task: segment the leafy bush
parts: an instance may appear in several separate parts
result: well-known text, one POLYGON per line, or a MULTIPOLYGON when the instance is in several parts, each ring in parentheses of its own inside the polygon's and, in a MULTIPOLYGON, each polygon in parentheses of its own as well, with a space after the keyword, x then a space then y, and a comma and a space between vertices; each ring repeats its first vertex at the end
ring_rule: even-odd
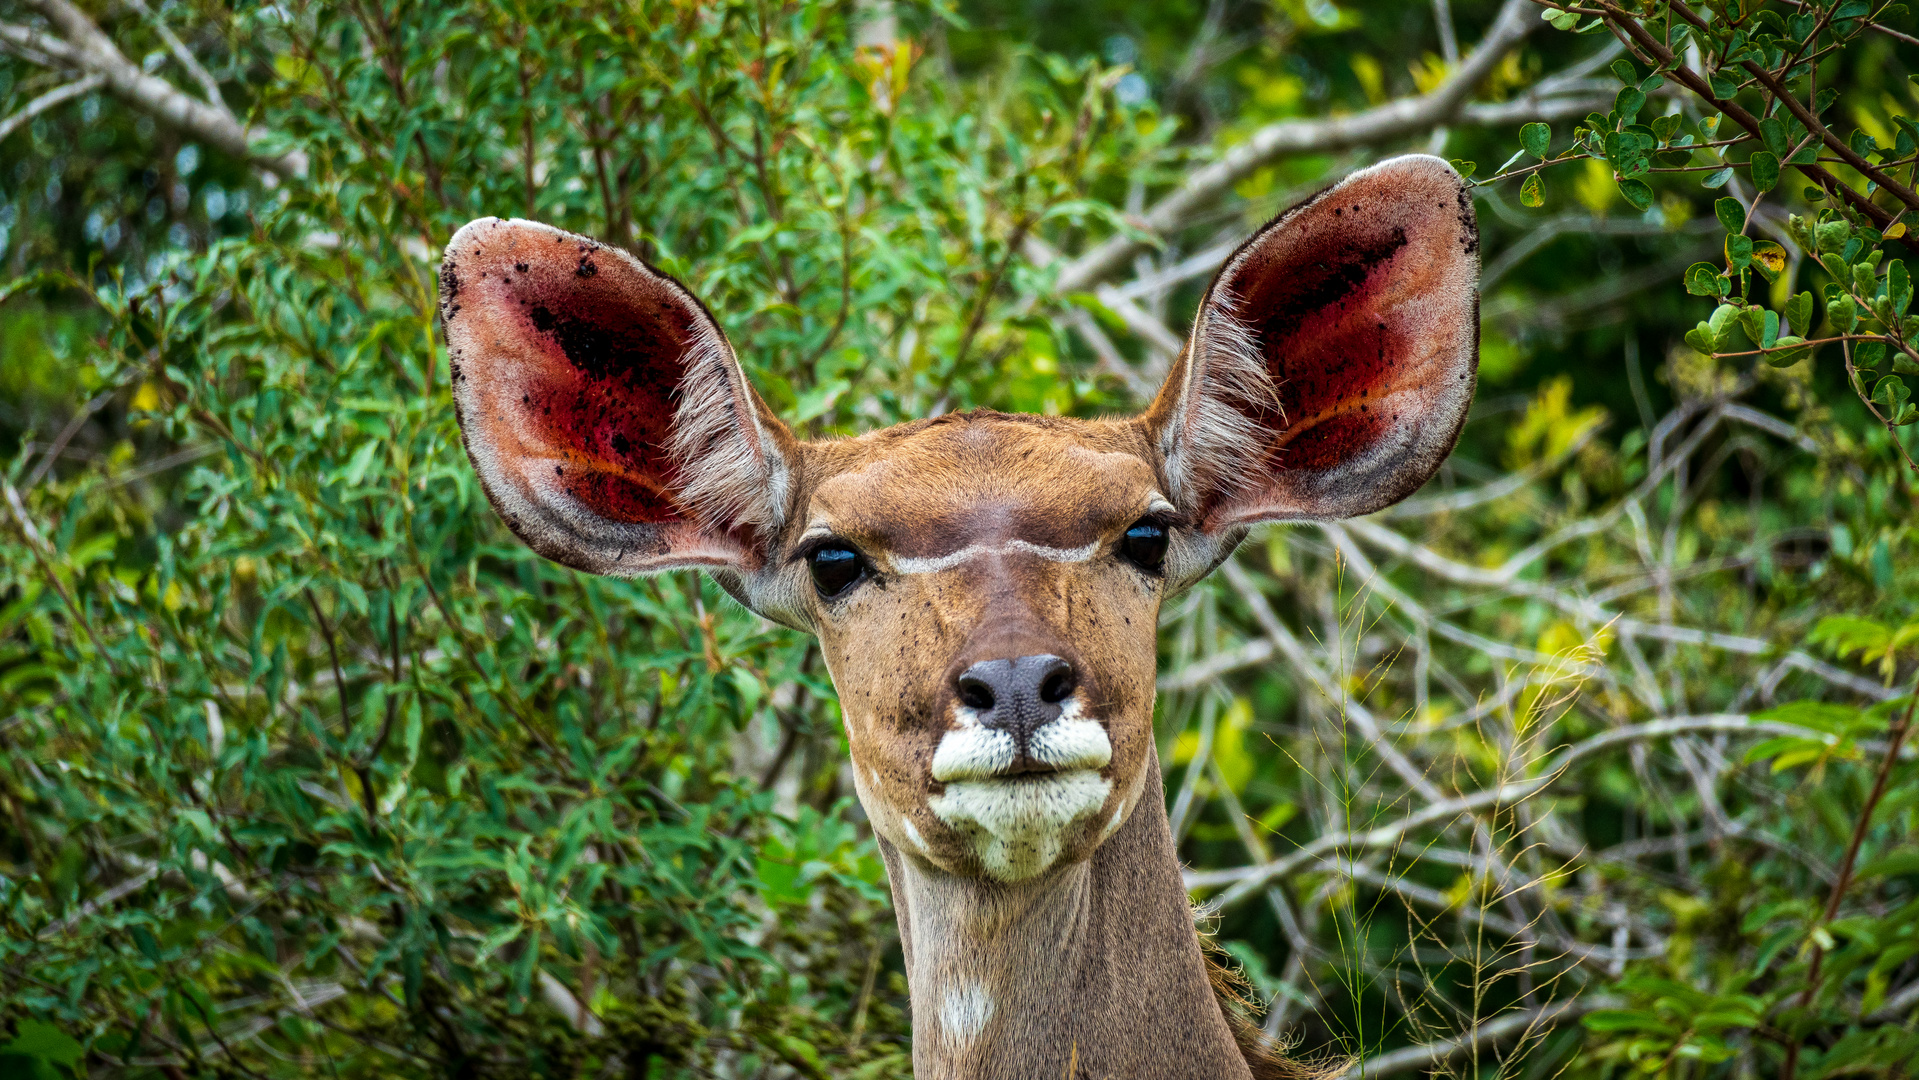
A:
POLYGON ((1270 531, 1164 614, 1160 735, 1174 826, 1211 928, 1299 1052, 1360 1054, 1368 1075, 1904 1075, 1919 1049, 1912 684, 1919 662, 1913 439, 1900 394, 1911 337, 1900 196, 1844 160, 1806 163, 1786 98, 1860 125, 1845 150, 1912 186, 1910 20, 1893 6, 1709 4, 1681 46, 1682 5, 1540 5, 1472 3, 1089 6, 1072 20, 1043 5, 501 3, 97 6, 89 14, 127 56, 230 113, 184 133, 53 56, 64 0, 0 7, 3 210, 0 521, 0 1070, 38 1074, 904 1076, 909 1032, 892 913, 848 783, 831 684, 808 641, 745 614, 695 576, 616 582, 562 571, 527 553, 494 519, 457 444, 434 313, 437 246, 473 216, 522 214, 630 247, 683 279, 717 312, 760 391, 807 436, 831 436, 961 407, 1090 414, 1135 408, 1165 366, 1213 265, 1285 202, 1379 153, 1414 145, 1508 166, 1479 187, 1486 293, 1480 407, 1433 488, 1371 520, 1270 531), (1788 39, 1813 14, 1824 53, 1804 65, 1788 39), (1705 83, 1703 94, 1634 35, 1645 32, 1705 83), (1787 183, 1800 163, 1824 169, 1834 185, 1787 183))
MULTIPOLYGON (((255 109, 306 155, 308 173, 216 221, 205 249, 16 281, 26 295, 81 291, 102 314, 69 356, 80 395, 126 402, 131 444, 174 448, 159 460, 36 477, 31 448, 15 457, 4 583, 12 818, 4 899, 11 1007, 57 1021, 101 1063, 169 1060, 216 1070, 323 1060, 344 1073, 570 1074, 600 1061, 783 1062, 803 1073, 900 1069, 900 991, 871 985, 885 916, 877 858, 832 803, 791 820, 769 816, 774 795, 730 770, 733 732, 762 705, 809 733, 836 723, 830 685, 808 643, 744 614, 696 576, 629 582, 586 578, 543 563, 500 529, 459 449, 435 321, 434 251, 466 219, 505 209, 630 244, 684 279, 721 315, 763 393, 810 432, 837 430, 984 400, 1054 411, 1101 399, 1091 381, 1056 380, 1004 310, 1020 235, 1099 211, 1086 189, 1154 152, 1146 125, 1110 102, 1110 80, 1088 65, 1018 64, 980 93, 908 81, 909 50, 856 50, 843 10, 744 5, 591 13, 570 5, 257 11, 232 21, 244 61, 273 70, 255 109)), ((25 1027, 12 1052, 40 1054, 25 1027)))

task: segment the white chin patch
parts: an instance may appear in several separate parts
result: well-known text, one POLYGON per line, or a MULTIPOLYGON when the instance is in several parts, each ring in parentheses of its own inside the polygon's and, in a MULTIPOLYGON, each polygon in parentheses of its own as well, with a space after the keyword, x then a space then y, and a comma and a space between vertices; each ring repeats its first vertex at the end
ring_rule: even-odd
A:
POLYGON ((1032 877, 1049 868, 1058 858, 1067 827, 1100 811, 1111 791, 1112 783, 1090 768, 1074 771, 948 782, 944 793, 928 800, 929 809, 946 825, 969 838, 988 876, 1012 883, 1032 877))

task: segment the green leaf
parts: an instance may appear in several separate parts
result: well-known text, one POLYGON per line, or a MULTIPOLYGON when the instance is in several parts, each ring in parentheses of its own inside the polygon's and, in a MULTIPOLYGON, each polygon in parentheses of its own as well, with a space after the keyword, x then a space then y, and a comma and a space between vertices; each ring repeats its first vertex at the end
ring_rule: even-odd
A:
POLYGON ((1652 190, 1644 181, 1634 178, 1626 178, 1618 181, 1618 189, 1630 204, 1642 211, 1651 207, 1654 198, 1652 190))
POLYGON ((1791 148, 1788 142, 1785 127, 1777 117, 1767 117, 1760 120, 1758 124, 1761 140, 1765 150, 1773 154, 1777 160, 1787 159, 1791 148))
POLYGON ((1640 80, 1636 67, 1628 59, 1620 58, 1612 62, 1610 69, 1623 85, 1630 87, 1636 87, 1640 80))
POLYGON ((1749 162, 1751 178, 1756 189, 1760 192, 1768 192, 1776 188, 1780 175, 1779 158, 1767 151, 1758 151, 1751 155, 1749 162))
POLYGON ((1522 185, 1520 196, 1521 204, 1527 207, 1536 208, 1543 205, 1543 188, 1539 172, 1534 171, 1522 185))
POLYGON ((1871 400, 1882 405, 1889 421, 1899 423, 1904 415, 1912 393, 1903 380, 1898 375, 1888 375, 1880 380, 1874 389, 1871 400))
POLYGON ((350 488, 357 488, 362 484, 375 456, 382 446, 378 439, 368 439, 354 454, 340 478, 340 482, 350 488))
POLYGON ((16 1037, 4 1046, 0 1046, 0 1054, 17 1055, 72 1069, 78 1065, 86 1053, 82 1044, 52 1025, 36 1020, 27 1019, 19 1022, 16 1037))
POLYGON ((1462 159, 1453 159, 1449 162, 1462 179, 1470 179, 1476 170, 1476 162, 1462 159))
POLYGON ((1684 276, 1685 289, 1690 295, 1707 296, 1718 296, 1723 294, 1725 287, 1725 279, 1720 276, 1719 267, 1711 263, 1699 262, 1688 267, 1684 276))
POLYGON ((1744 269, 1752 262, 1754 245, 1751 237, 1735 234, 1726 236, 1724 244, 1725 257, 1729 266, 1735 271, 1744 269))
POLYGON ((1888 264, 1886 278, 1886 294, 1893 320, 1903 319, 1909 308, 1913 297, 1913 288, 1908 269, 1902 260, 1895 259, 1888 264))
POLYGON ((4 304, 9 298, 35 288, 44 288, 51 289, 73 285, 73 279, 65 274, 43 270, 26 274, 0 285, 0 304, 4 304))
POLYGON ((1757 306, 1752 306, 1743 310, 1740 315, 1741 325, 1750 341, 1760 349, 1770 348, 1777 341, 1779 321, 1777 313, 1757 306))
POLYGON ((1856 872, 1856 877, 1860 880, 1868 880, 1879 877, 1898 876, 1919 873, 1919 850, 1893 852, 1861 865, 1856 872))
POLYGON ((1640 109, 1645 105, 1646 95, 1635 87, 1629 86, 1620 90, 1615 98, 1614 109, 1622 126, 1632 125, 1640 109))
POLYGON ((1728 233, 1736 235, 1743 232, 1746 218, 1746 208, 1737 198, 1725 197, 1717 200, 1714 205, 1715 215, 1722 226, 1728 233))
POLYGON ((1854 302, 1844 289, 1835 283, 1829 283, 1825 287, 1827 316, 1837 330, 1842 333, 1850 333, 1858 323, 1858 311, 1854 302))
POLYGON ((1814 296, 1809 290, 1798 294, 1790 299, 1785 306, 1785 315, 1792 331, 1802 335, 1811 333, 1810 323, 1814 305, 1814 296))
POLYGON ((1687 344, 1700 353, 1709 354, 1717 351, 1714 331, 1707 322, 1701 322, 1692 329, 1685 332, 1684 339, 1687 344))
POLYGON ((1584 1017, 1583 1024, 1589 1030, 1598 1032, 1639 1030, 1676 1035, 1681 1029, 1650 1012, 1638 1010, 1597 1010, 1584 1017))
POLYGON ((1893 116, 1893 121, 1897 127, 1895 153, 1902 157, 1910 155, 1919 149, 1919 125, 1915 125, 1910 119, 1902 116, 1893 116))
MULTIPOLYGON (((1834 615, 1822 618, 1808 635, 1807 644, 1813 646, 1825 645, 1832 655, 1842 660, 1857 652, 1870 654, 1885 647, 1891 640, 1892 632, 1891 628, 1875 620, 1849 615, 1834 615)), ((1795 703, 1806 706, 1811 703, 1795 703)))
POLYGON ((1709 174, 1702 182, 1702 186, 1709 189, 1716 189, 1722 187, 1732 179, 1735 170, 1729 166, 1709 174))
POLYGON ((1556 29, 1564 31, 1573 29, 1579 19, 1577 13, 1553 11, 1549 10, 1542 12, 1542 16, 1556 29))
POLYGON ((1791 367, 1810 354, 1810 349, 1802 347, 1796 348, 1791 347, 1803 345, 1804 339, 1796 336, 1784 335, 1777 339, 1774 351, 1766 352, 1762 357, 1768 365, 1777 368, 1791 367))
POLYGON ((1527 152, 1542 160, 1546 158, 1550 147, 1551 132, 1549 126, 1543 123, 1534 122, 1524 125, 1520 131, 1520 141, 1527 152))
POLYGON ((1855 344, 1852 349, 1854 366, 1863 370, 1875 370, 1885 360, 1887 347, 1883 341, 1869 341, 1855 344))
POLYGON ((158 940, 147 926, 136 924, 131 929, 131 933, 135 941, 136 946, 146 959, 156 964, 160 962, 160 945, 158 940))
POLYGON ((1722 352, 1733 351, 1739 343, 1737 337, 1740 327, 1740 315, 1745 310, 1744 305, 1729 302, 1720 304, 1709 317, 1707 324, 1713 334, 1714 352, 1722 352))
POLYGON ((1741 764, 1749 765, 1778 757, 1783 754, 1823 753, 1826 748, 1823 744, 1802 736, 1779 736, 1761 741, 1748 748, 1741 758, 1741 764))
POLYGON ((1863 261, 1851 265, 1853 292, 1860 297, 1871 298, 1877 294, 1877 279, 1874 266, 1867 262, 1863 261))

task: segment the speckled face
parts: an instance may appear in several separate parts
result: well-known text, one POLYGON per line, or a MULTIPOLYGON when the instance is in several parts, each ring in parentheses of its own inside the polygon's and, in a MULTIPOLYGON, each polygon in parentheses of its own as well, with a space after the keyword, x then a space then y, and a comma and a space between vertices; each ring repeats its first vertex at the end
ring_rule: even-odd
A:
POLYGON ((879 833, 898 847, 953 873, 1020 881, 1064 860, 1083 859, 1130 812, 1149 755, 1158 609, 1167 588, 1167 566, 1140 537, 1177 524, 1140 427, 983 414, 945 418, 842 443, 810 447, 806 474, 819 478, 803 491, 793 558, 808 562, 824 552, 858 561, 857 575, 835 593, 816 587, 807 603, 841 698, 859 794, 879 833), (1055 657, 1044 671, 1025 659, 1055 657), (976 670, 993 685, 966 683, 976 670))

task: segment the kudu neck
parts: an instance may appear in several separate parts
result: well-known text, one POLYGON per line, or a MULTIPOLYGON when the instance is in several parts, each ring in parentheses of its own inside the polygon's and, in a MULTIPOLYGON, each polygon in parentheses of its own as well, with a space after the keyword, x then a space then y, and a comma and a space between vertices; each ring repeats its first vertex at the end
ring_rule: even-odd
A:
POLYGON ((891 881, 905 955, 913 1015, 915 1077, 919 1080, 1245 1080, 1251 1075, 1211 988, 1169 829, 1157 761, 1152 760, 1138 804, 1126 823, 1086 861, 1054 869, 1029 882, 1011 885, 949 875, 880 842, 891 881))

